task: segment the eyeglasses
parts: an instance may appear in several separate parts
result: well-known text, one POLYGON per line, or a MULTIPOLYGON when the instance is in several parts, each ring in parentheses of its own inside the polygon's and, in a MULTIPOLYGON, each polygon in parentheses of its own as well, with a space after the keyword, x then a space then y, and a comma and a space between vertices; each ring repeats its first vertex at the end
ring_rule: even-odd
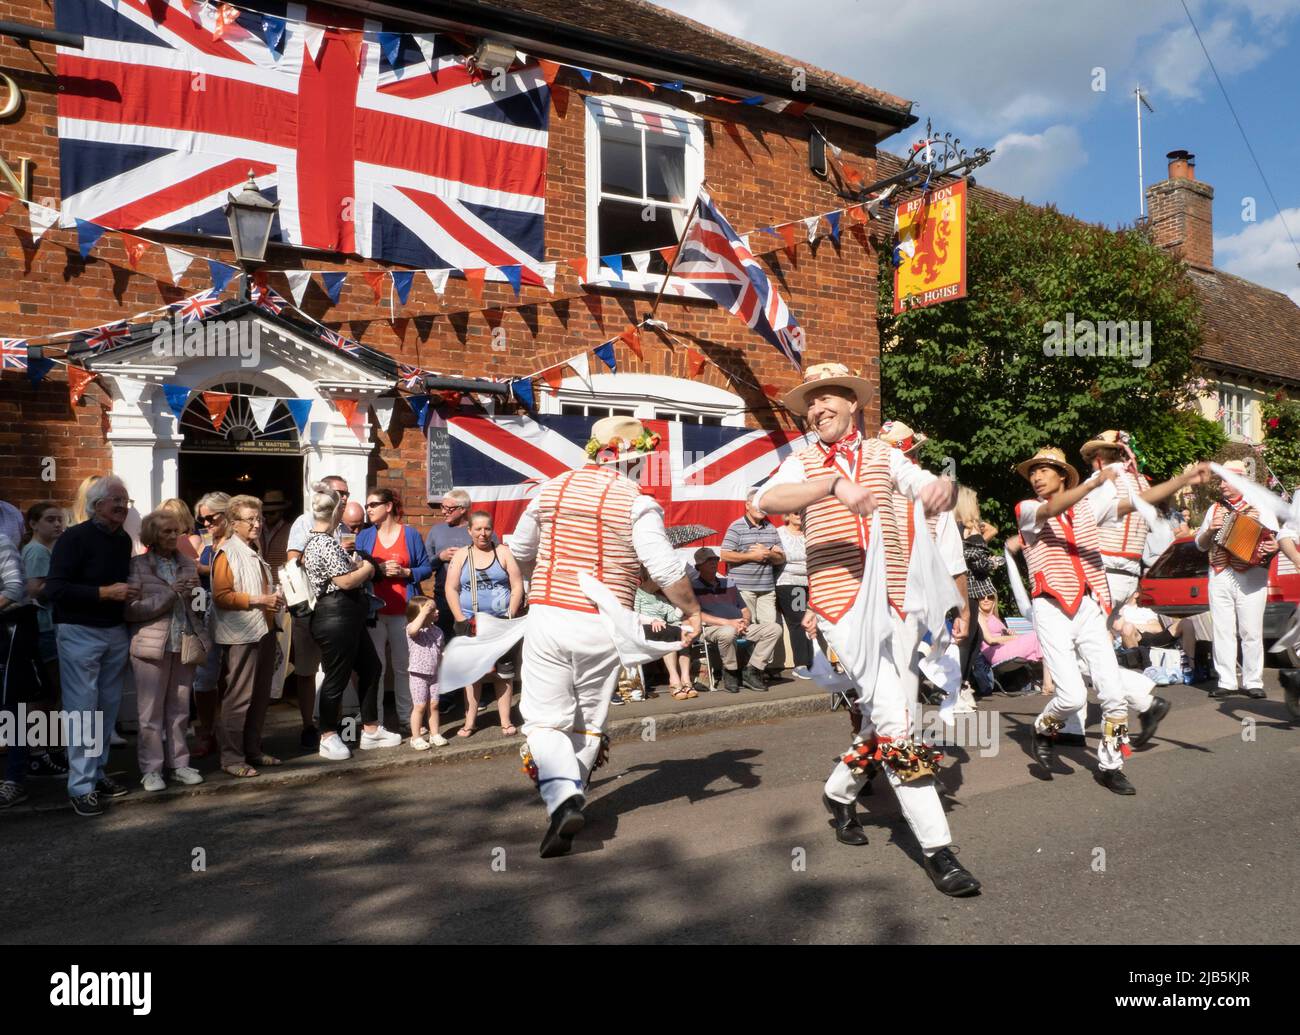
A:
POLYGON ((383 501, 366 501, 365 506, 366 510, 376 507, 392 505, 383 501))
POLYGON ((251 518, 237 518, 233 519, 233 523, 246 523, 252 526, 260 525, 262 522, 261 516, 256 516, 251 518))
POLYGON ((441 507, 444 511, 449 510, 456 510, 465 509, 465 505, 457 503, 452 503, 450 504, 445 501, 441 503, 441 507))
POLYGON ((196 520, 198 525, 202 526, 206 526, 214 524, 222 519, 222 515, 216 514, 198 516, 196 520))
POLYGON ((125 503, 129 506, 134 505, 135 500, 129 497, 117 495, 103 497, 104 500, 115 503, 125 503))

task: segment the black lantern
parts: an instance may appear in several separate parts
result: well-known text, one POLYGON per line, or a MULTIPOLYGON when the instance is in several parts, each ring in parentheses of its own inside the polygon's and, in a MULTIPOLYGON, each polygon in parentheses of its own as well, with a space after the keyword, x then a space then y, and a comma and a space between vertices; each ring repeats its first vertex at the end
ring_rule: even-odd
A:
POLYGON ((278 201, 273 203, 259 193, 250 168, 249 179, 238 196, 229 195, 224 211, 229 225, 233 248, 237 261, 243 264, 257 264, 262 262, 265 255, 273 220, 279 205, 278 201))

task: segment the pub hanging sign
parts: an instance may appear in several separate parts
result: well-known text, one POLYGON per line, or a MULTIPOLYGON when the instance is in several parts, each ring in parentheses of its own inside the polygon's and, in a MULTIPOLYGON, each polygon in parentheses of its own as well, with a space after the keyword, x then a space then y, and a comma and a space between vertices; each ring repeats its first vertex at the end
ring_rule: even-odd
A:
POLYGON ((896 243, 894 257, 893 312, 897 315, 910 308, 921 307, 965 297, 967 293, 966 259, 967 183, 962 180, 925 193, 920 197, 899 204, 895 216, 896 243))

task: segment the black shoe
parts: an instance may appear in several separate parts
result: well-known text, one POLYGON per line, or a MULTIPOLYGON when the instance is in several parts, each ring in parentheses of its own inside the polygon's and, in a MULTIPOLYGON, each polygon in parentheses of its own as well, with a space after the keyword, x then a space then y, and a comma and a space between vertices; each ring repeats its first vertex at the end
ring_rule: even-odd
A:
POLYGON ((868 844, 868 838, 856 818, 853 805, 836 802, 824 794, 823 803, 833 817, 837 840, 843 844, 860 846, 868 844))
POLYGON ((26 801, 29 797, 20 783, 6 780, 0 783, 0 809, 8 808, 26 801))
POLYGON ((1066 733, 1062 732, 1057 734, 1055 740, 1057 746, 1086 747, 1086 740, 1083 734, 1066 733))
POLYGON ((540 845, 540 858, 550 858, 562 856, 570 851, 573 839, 586 823, 582 810, 585 801, 581 794, 575 794, 563 802, 551 817, 550 825, 540 845))
POLYGON ((96 787, 96 791, 99 795, 110 798, 116 798, 125 796, 130 793, 128 788, 107 777, 102 777, 97 782, 96 787))
POLYGON ((871 761, 868 765, 866 775, 866 780, 856 796, 856 800, 861 801, 863 798, 873 796, 873 792, 872 781, 883 771, 880 763, 876 761, 871 761))
POLYGON ((1139 714, 1141 729, 1139 733, 1130 739, 1130 746, 1134 749, 1142 747, 1153 737, 1161 720, 1165 717, 1171 708, 1171 702, 1157 695, 1148 710, 1139 714))
POLYGON ((1108 789, 1117 794, 1125 796, 1136 795, 1136 789, 1119 768, 1114 770, 1100 770, 1095 773, 1096 780, 1108 789))
POLYGON ((1234 688, 1217 687, 1209 691, 1209 697, 1216 700, 1223 700, 1236 695, 1240 692, 1234 688))
POLYGON ((68 771, 68 767, 50 754, 43 754, 30 756, 26 765, 26 777, 31 778, 50 778, 59 777, 66 778, 68 771))
POLYGON ((1055 745, 1055 738, 1040 733, 1036 728, 1031 728, 1031 747, 1034 758, 1047 772, 1047 778, 1052 779, 1052 769, 1056 762, 1055 745))
POLYGON ((979 881, 957 861, 951 847, 945 847, 931 856, 924 857, 925 868, 936 888, 943 893, 952 897, 965 897, 979 893, 981 886, 979 881))
POLYGON ((740 692, 740 678, 738 672, 728 671, 724 671, 721 685, 721 689, 729 693, 736 694, 740 692))
POLYGON ((85 795, 71 798, 71 803, 74 810, 79 816, 91 817, 103 815, 104 809, 100 803, 98 794, 93 791, 85 795))
POLYGON ((769 689, 763 677, 763 673, 751 666, 747 666, 742 675, 742 682, 748 689, 759 692, 765 692, 769 689))
POLYGON ((306 749, 313 749, 319 747, 320 737, 320 732, 318 728, 314 726, 310 726, 303 729, 300 736, 300 745, 306 749))
POLYGON ((1266 691, 1262 688, 1247 688, 1244 692, 1249 698, 1257 700, 1266 699, 1267 695, 1266 691))

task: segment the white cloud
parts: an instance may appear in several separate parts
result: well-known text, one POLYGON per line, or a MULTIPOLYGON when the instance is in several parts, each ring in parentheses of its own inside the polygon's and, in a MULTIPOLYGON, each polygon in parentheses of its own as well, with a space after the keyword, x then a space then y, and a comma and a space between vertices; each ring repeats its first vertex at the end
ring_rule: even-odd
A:
MULTIPOLYGON (((1211 76, 1204 52, 1190 26, 1185 26, 1167 33, 1149 51, 1146 62, 1150 70, 1155 92, 1181 100, 1201 97, 1201 86, 1210 85, 1211 76)), ((1246 41, 1230 19, 1217 20, 1201 30, 1201 37, 1221 76, 1226 77, 1252 68, 1269 56, 1266 47, 1246 41)))
POLYGON ((1237 234, 1214 237, 1215 265, 1233 274, 1285 293, 1300 305, 1300 256, 1287 233, 1288 225, 1292 235, 1300 241, 1300 207, 1295 207, 1264 221, 1249 224, 1237 234), (1282 216, 1287 220, 1284 227, 1282 216))
POLYGON ((1053 125, 1040 133, 1032 134, 1013 132, 998 139, 994 145, 995 154, 987 166, 975 174, 980 183, 1015 197, 1024 197, 1031 201, 1046 202, 1052 189, 1074 169, 1086 164, 1087 158, 1078 129, 1068 125, 1053 125))

